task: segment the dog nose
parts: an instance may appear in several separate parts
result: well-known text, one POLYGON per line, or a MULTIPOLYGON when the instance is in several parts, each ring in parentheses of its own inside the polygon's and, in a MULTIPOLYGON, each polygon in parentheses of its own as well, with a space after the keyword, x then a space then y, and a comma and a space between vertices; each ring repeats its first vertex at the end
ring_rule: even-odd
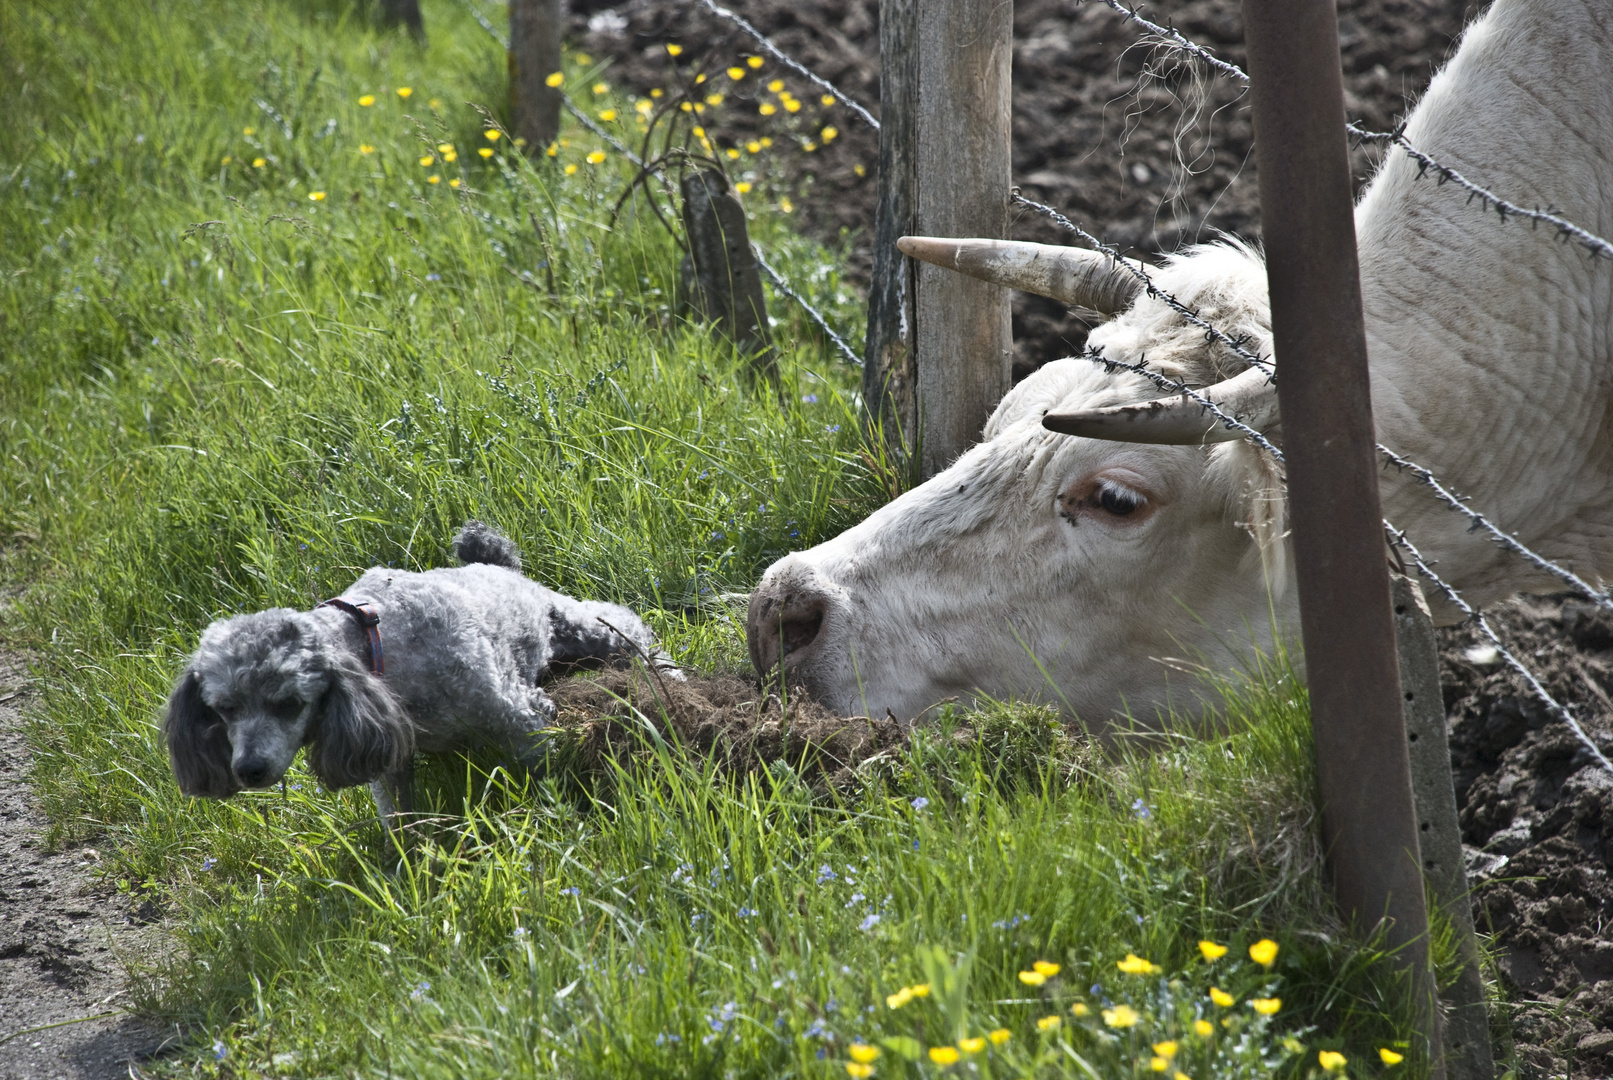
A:
POLYGON ((246 787, 253 788, 265 786, 271 780, 271 768, 267 759, 259 757, 244 758, 232 766, 238 780, 246 787))
POLYGON ((827 593, 809 582, 764 580, 752 595, 749 606, 747 624, 747 645, 753 665, 759 674, 768 675, 788 656, 806 648, 817 640, 830 605, 827 593))

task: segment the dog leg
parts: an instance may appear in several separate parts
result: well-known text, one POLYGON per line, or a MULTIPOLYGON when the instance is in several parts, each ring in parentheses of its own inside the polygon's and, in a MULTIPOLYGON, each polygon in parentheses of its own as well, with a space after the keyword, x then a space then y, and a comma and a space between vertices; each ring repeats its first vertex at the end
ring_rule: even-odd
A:
POLYGON ((414 768, 412 761, 399 770, 385 775, 371 782, 369 788, 385 831, 383 843, 383 857, 395 852, 401 855, 405 837, 403 827, 406 823, 405 818, 413 813, 413 788, 414 768))

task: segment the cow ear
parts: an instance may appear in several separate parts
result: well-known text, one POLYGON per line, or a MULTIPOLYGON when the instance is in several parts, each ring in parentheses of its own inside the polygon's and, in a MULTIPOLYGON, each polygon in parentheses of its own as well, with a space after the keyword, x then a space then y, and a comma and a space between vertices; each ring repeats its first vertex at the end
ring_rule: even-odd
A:
POLYGON ((331 685, 323 703, 323 715, 316 726, 307 747, 309 765, 327 787, 337 789, 371 781, 400 770, 411 762, 414 752, 413 726, 403 708, 381 679, 345 655, 333 664, 331 685))
POLYGON ((199 797, 228 798, 242 789, 231 768, 232 749, 224 720, 202 700, 200 682, 193 668, 187 668, 178 681, 170 697, 163 727, 172 769, 181 791, 187 795, 199 797))

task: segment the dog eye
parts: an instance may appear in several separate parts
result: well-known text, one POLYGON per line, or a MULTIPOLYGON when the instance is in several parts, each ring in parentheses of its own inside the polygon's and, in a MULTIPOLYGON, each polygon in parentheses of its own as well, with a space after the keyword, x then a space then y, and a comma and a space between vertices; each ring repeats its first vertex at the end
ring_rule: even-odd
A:
POLYGON ((293 718, 301 712, 303 705, 302 701, 292 698, 288 698, 270 702, 267 707, 269 712, 276 717, 283 720, 288 720, 293 718))

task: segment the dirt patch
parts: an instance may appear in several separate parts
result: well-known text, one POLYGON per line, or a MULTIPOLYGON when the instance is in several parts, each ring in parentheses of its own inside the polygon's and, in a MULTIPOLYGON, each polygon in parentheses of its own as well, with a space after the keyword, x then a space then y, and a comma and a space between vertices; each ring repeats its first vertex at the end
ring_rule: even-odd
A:
MULTIPOLYGON (((1613 779, 1565 724, 1551 720, 1544 708, 1495 657, 1476 631, 1465 627, 1442 631, 1444 692, 1449 720, 1454 775, 1479 927, 1492 933, 1501 976, 1513 1000, 1512 1025, 1520 1076, 1613 1076, 1613 884, 1607 871, 1613 855, 1613 779)), ((1558 700, 1569 706, 1605 754, 1613 750, 1613 618, 1570 597, 1520 599, 1498 608, 1491 622, 1558 700)))
MULTIPOLYGON (((1135 27, 1096 0, 1018 0, 1014 15, 1013 106, 1013 179, 1031 197, 1063 210, 1124 251, 1149 259, 1227 231, 1256 242, 1261 234, 1251 124, 1243 87, 1222 78, 1199 82, 1138 44, 1135 27)), ((780 168, 798 194, 795 213, 800 230, 833 243, 849 237, 848 268, 852 280, 865 283, 870 267, 878 136, 841 105, 822 106, 819 89, 771 61, 734 83, 725 70, 757 50, 740 30, 695 5, 654 0, 572 0, 569 37, 596 59, 611 60, 607 79, 638 94, 686 83, 704 71, 726 101, 701 119, 720 151, 739 150, 733 171, 751 168, 747 142, 770 136, 767 168, 780 168), (777 77, 803 105, 798 113, 758 114, 762 102, 777 102, 764 86, 777 77), (664 49, 669 41, 684 47, 676 61, 664 49), (824 126, 835 126, 839 136, 824 143, 824 126)), ((1469 0, 1339 0, 1346 106, 1353 118, 1375 130, 1389 129, 1408 112, 1480 3, 1469 0)), ((878 0, 747 0, 730 5, 792 56, 879 114, 878 0)), ((1054 301, 1014 294, 1017 375, 1081 348, 1087 330, 1054 301)), ((1146 15, 1173 25, 1233 63, 1245 63, 1240 0, 1170 0, 1144 5, 1146 15)), ((1039 216, 1020 214, 1012 233, 1019 239, 1065 244, 1069 238, 1039 216)), ((1372 174, 1377 151, 1362 147, 1352 157, 1358 186, 1372 174)))
POLYGON ((125 1013, 129 1007, 124 960, 146 956, 163 935, 151 925, 157 913, 139 909, 95 875, 105 856, 93 846, 71 845, 53 850, 45 841, 49 824, 34 802, 27 781, 31 759, 20 716, 30 697, 25 668, 15 655, 0 653, 0 1079, 19 1080, 65 1077, 99 1080, 130 1076, 130 1063, 145 1059, 163 1046, 165 1033, 125 1013))

